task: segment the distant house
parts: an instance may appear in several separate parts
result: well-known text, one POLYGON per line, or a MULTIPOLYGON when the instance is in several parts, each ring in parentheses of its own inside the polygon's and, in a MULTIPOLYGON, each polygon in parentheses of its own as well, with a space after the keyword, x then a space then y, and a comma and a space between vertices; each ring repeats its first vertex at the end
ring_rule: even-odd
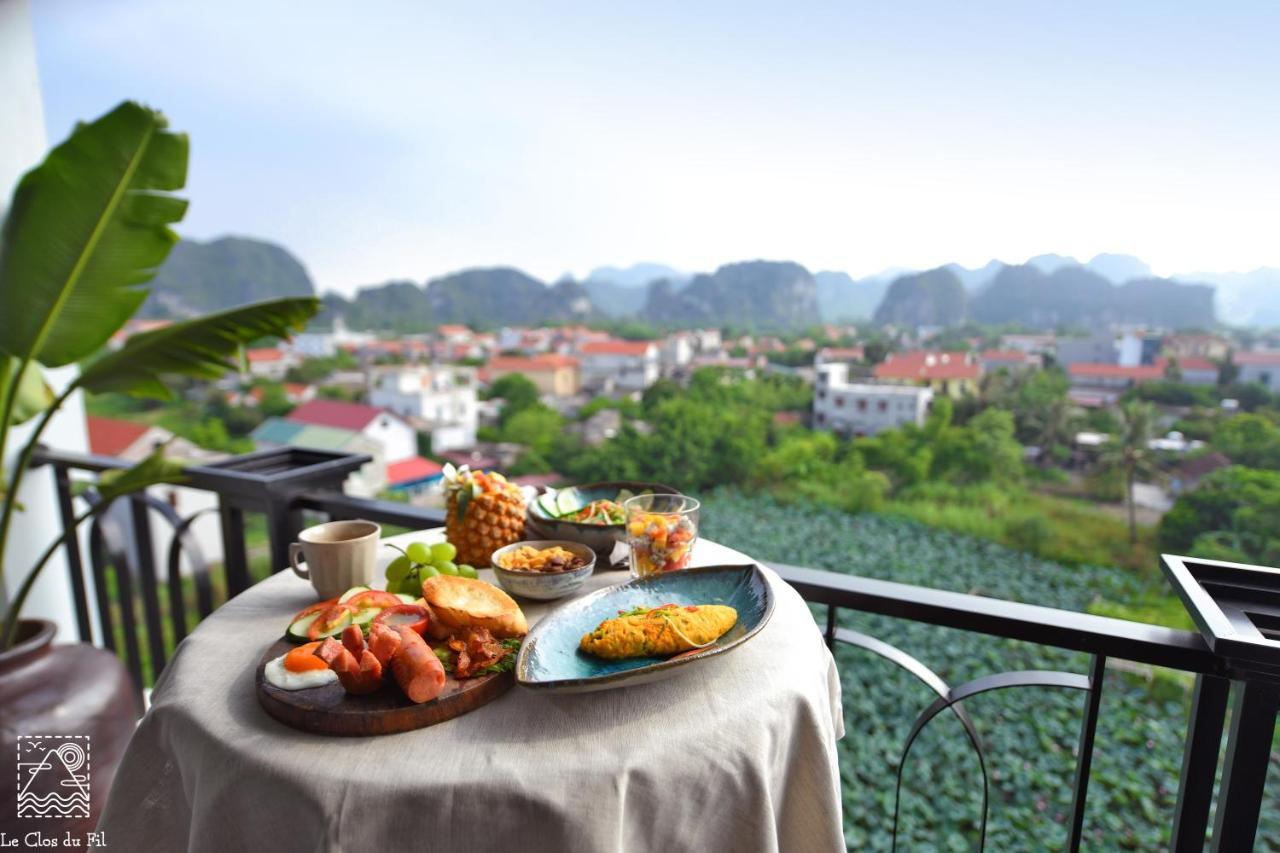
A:
POLYGON ((401 417, 386 410, 366 405, 329 400, 316 399, 297 407, 288 416, 289 421, 306 425, 324 427, 358 433, 373 442, 381 449, 383 460, 394 461, 417 455, 417 432, 401 417))
MULTIPOLYGON (((472 371, 464 368, 414 365, 380 368, 370 375, 369 401, 372 406, 390 411, 408 420, 411 427, 430 433, 433 453, 470 446, 475 443, 478 420, 476 388, 472 371)), ((409 453, 389 459, 401 458, 413 454, 409 453)))
POLYGON ((671 377, 681 373, 691 362, 695 353, 696 345, 693 333, 681 331, 669 335, 661 341, 659 351, 660 371, 663 376, 671 377))
POLYGON ((578 360, 570 356, 550 354, 531 356, 497 356, 490 359, 484 368, 484 377, 490 384, 506 375, 518 373, 532 381, 541 395, 556 397, 572 397, 580 392, 580 366, 578 360))
POLYGON ((387 487, 392 491, 412 493, 420 491, 441 480, 443 468, 440 464, 419 456, 414 456, 388 464, 386 470, 387 487))
POLYGON ((570 429, 579 436, 587 446, 599 446, 617 435, 622 426, 622 416, 618 409, 606 408, 596 412, 582 422, 571 426, 570 429))
POLYGON ((465 344, 470 342, 473 336, 472 330, 468 327, 464 325, 454 324, 440 324, 436 330, 436 336, 441 340, 453 344, 465 344))
POLYGON ((582 386, 592 393, 625 393, 642 391, 658 380, 660 369, 657 345, 651 341, 618 341, 584 343, 579 351, 582 386))
POLYGON ((245 354, 247 365, 247 371, 249 376, 279 381, 283 380, 289 369, 300 363, 299 357, 292 353, 279 348, 255 348, 246 350, 245 354))
POLYGON ((1222 337, 1206 334, 1178 334, 1165 337, 1160 352, 1167 357, 1188 358, 1221 359, 1226 357, 1230 349, 1230 342, 1222 337))
POLYGON ((854 346, 850 347, 823 347, 817 350, 814 361, 814 367, 821 367, 826 364, 839 363, 862 363, 865 359, 865 348, 861 346, 854 346))
POLYGON ((934 396, 933 389, 925 385, 888 383, 848 382, 848 365, 831 362, 818 368, 813 405, 813 428, 850 436, 874 435, 885 430, 899 427, 906 423, 923 424, 934 396))
POLYGON ((1173 360, 1165 358, 1158 359, 1156 363, 1166 368, 1172 363, 1176 363, 1182 382, 1194 385, 1217 385, 1219 370, 1218 365, 1207 358, 1192 356, 1180 356, 1173 360))
POLYGON ((1227 467, 1232 463, 1226 456, 1215 450, 1182 461, 1170 471, 1169 488, 1170 494, 1175 497, 1195 489, 1204 477, 1221 468, 1227 467))
POLYGON ((1010 334, 1002 335, 999 342, 1001 349, 1010 350, 1016 350, 1031 354, 1045 354, 1053 351, 1056 343, 1056 336, 1050 332, 1046 334, 1010 334))
POLYGON ((1247 383, 1260 383, 1273 392, 1280 392, 1280 351, 1255 351, 1234 353, 1233 362, 1239 369, 1239 381, 1247 383))
POLYGON ((1149 365, 1127 366, 1111 363, 1078 362, 1068 366, 1068 375, 1072 386, 1084 386, 1102 389, 1126 389, 1140 383, 1161 380, 1165 375, 1165 367, 1160 365, 1149 365))
POLYGON ((1017 349, 990 349, 978 353, 978 361, 984 373, 993 372, 1003 368, 1013 372, 1023 370, 1039 368, 1042 364, 1042 356, 1038 353, 1032 353, 1017 349))
MULTIPOLYGON (((88 416, 85 424, 90 453, 135 463, 149 456, 157 447, 164 445, 167 456, 199 463, 215 461, 226 455, 208 450, 173 434, 164 428, 120 419, 88 416)), ((196 517, 188 529, 193 540, 187 544, 198 548, 200 557, 207 562, 222 561, 223 555, 220 523, 216 513, 202 511, 217 509, 218 497, 212 492, 175 485, 157 485, 146 489, 148 495, 165 503, 182 519, 196 517)), ((173 527, 152 519, 154 559, 158 578, 164 579, 168 564, 168 551, 173 533, 173 527)), ((131 503, 119 500, 106 514, 112 522, 123 526, 131 523, 131 503)), ((181 570, 189 572, 191 552, 185 552, 181 570)), ((121 537, 133 549, 134 536, 121 537)))
POLYGON ((1067 366, 1079 363, 1102 364, 1118 364, 1119 355, 1115 334, 1108 329, 1097 329, 1087 337, 1058 339, 1056 346, 1056 359, 1058 363, 1067 366))
POLYGON ((883 362, 875 367, 873 373, 874 377, 881 382, 916 385, 929 388, 937 394, 958 398, 968 394, 976 394, 982 369, 970 353, 961 353, 925 351, 890 353, 883 362))
POLYGON ((373 460, 349 476, 343 489, 349 494, 362 497, 374 497, 387 486, 387 465, 383 444, 365 435, 360 430, 311 423, 290 419, 274 417, 263 421, 250 435, 257 449, 267 449, 287 446, 356 454, 368 454, 373 460))

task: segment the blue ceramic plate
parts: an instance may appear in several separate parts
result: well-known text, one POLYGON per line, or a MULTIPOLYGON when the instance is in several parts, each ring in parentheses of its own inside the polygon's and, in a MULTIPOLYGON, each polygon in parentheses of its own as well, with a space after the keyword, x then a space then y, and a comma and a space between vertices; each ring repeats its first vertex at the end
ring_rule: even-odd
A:
POLYGON ((516 665, 518 683, 529 688, 555 692, 582 692, 607 689, 658 680, 739 646, 760 631, 772 615, 774 603, 769 585, 758 565, 700 567, 637 579, 598 591, 559 607, 534 626, 521 648, 516 665), (604 660, 578 651, 580 639, 606 619, 637 607, 653 607, 668 603, 680 605, 726 604, 738 611, 738 624, 708 648, 670 658, 648 658, 613 661, 604 660))

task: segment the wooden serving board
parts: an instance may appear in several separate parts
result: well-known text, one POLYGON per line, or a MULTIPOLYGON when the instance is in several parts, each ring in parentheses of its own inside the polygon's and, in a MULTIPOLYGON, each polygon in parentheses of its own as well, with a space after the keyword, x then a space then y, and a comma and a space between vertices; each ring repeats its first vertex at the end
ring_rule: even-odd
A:
POLYGON ((281 638, 262 655, 255 672, 255 685, 259 703, 272 717, 294 728, 326 735, 363 736, 397 733, 430 726, 462 715, 484 705, 505 693, 514 684, 514 674, 510 672, 460 680, 448 675, 443 692, 434 700, 421 704, 411 703, 400 690, 388 671, 383 689, 369 695, 350 696, 339 683, 296 691, 278 689, 265 680, 264 671, 267 662, 296 648, 295 644, 281 638))

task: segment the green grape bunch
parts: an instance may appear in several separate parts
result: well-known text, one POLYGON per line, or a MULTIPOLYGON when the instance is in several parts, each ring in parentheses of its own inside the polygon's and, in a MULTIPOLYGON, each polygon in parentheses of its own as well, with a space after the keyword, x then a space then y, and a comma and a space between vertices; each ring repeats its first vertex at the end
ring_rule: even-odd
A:
POLYGON ((422 595, 422 580, 442 574, 470 578, 477 578, 477 570, 469 565, 459 565, 453 562, 458 553, 454 544, 445 541, 432 544, 415 542, 402 549, 394 545, 389 546, 401 553, 386 568, 387 591, 418 597, 422 595))

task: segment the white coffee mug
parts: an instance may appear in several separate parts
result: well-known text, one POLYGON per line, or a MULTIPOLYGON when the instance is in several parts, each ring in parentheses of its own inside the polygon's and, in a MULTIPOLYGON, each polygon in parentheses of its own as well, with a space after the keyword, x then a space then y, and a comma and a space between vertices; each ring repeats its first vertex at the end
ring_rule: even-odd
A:
POLYGON ((293 542, 289 548, 289 561, 296 575, 310 581, 321 599, 335 598, 354 586, 370 586, 374 577, 381 528, 378 524, 363 520, 334 521, 310 527, 299 534, 300 542, 293 542), (299 552, 305 559, 305 566, 299 565, 299 552))

